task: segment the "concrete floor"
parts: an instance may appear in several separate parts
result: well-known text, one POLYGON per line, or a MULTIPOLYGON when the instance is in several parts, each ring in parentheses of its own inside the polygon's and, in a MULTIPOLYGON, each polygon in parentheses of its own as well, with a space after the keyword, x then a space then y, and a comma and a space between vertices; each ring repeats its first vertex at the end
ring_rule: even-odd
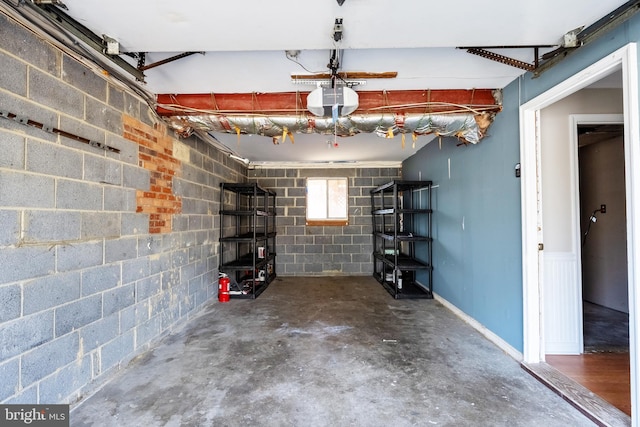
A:
POLYGON ((598 305, 583 300, 583 325, 584 353, 605 352, 629 352, 629 314, 598 305))
POLYGON ((71 426, 124 426, 392 426, 592 426, 591 421, 523 370, 521 366, 435 300, 394 300, 372 277, 298 278, 278 278, 257 300, 232 300, 228 303, 212 302, 202 314, 160 342, 158 346, 133 362, 107 385, 72 409, 71 426))

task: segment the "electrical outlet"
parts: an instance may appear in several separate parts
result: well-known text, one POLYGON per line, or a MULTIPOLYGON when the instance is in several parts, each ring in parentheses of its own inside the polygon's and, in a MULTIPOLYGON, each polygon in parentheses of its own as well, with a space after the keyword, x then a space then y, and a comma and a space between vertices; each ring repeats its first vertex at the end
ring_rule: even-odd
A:
POLYGON ((600 209, 600 213, 604 213, 602 214, 606 213, 606 204, 601 204, 600 209))
POLYGON ((291 58, 292 59, 298 59, 299 53, 300 55, 300 50, 286 50, 285 52, 287 57, 291 58))

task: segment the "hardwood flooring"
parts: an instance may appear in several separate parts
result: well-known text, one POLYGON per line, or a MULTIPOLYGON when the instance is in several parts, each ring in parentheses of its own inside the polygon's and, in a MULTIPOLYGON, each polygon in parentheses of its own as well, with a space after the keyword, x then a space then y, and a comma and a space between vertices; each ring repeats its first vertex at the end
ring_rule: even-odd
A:
POLYGON ((585 353, 581 355, 545 355, 546 362, 534 364, 522 363, 522 367, 581 411, 598 425, 613 427, 627 427, 631 425, 630 371, 629 356, 629 315, 595 304, 583 301, 584 349, 585 353))
POLYGON ((546 355, 546 362, 566 376, 579 383, 628 415, 631 415, 630 382, 629 353, 620 353, 603 352, 578 355, 546 355))

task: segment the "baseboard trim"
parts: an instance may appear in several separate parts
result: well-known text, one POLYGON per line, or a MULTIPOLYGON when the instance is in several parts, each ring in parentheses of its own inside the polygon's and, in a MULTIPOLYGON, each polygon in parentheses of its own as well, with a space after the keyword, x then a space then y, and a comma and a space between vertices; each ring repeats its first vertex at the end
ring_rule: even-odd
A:
POLYGON ((473 318, 445 299, 441 296, 434 292, 434 299, 450 310, 460 318, 467 323, 502 350, 516 360, 522 362, 523 358, 523 354, 517 350, 493 332, 473 318))

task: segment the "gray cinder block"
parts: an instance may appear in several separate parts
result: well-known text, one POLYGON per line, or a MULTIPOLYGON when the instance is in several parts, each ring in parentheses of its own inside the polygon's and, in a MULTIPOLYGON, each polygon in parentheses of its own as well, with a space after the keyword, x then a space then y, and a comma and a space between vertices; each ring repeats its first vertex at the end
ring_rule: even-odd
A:
POLYGON ((136 283, 136 301, 140 302, 160 292, 162 287, 161 284, 161 276, 162 275, 158 274, 153 276, 145 278, 141 280, 136 283))
POLYGON ((103 264, 103 245, 102 241, 91 241, 87 242, 76 242, 64 245, 56 245, 57 267, 57 271, 62 272, 76 270, 97 266, 103 264))
POLYGON ((11 207, 29 207, 54 208, 54 178, 18 172, 0 170, 0 206, 11 207), (29 188, 29 192, 24 190, 29 188))
POLYGON ((62 53, 51 44, 44 41, 37 37, 34 37, 32 33, 25 28, 15 23, 4 15, 0 15, 0 40, 3 40, 2 49, 7 51, 13 54, 36 67, 46 71, 54 75, 60 75, 61 61, 62 53))
POLYGON ((14 321, 5 323, 0 326, 0 362, 17 355, 32 349, 53 339, 53 324, 54 314, 52 310, 31 316, 22 317, 14 321))
POLYGON ((119 317, 116 313, 92 323, 80 329, 80 335, 83 345, 83 351, 87 353, 101 346, 114 339, 118 335, 119 329, 119 317))
POLYGON ((101 211, 103 206, 103 193, 101 185, 85 183, 77 181, 63 180, 61 179, 57 181, 56 202, 56 207, 60 209, 88 210, 93 211, 101 211))
POLYGON ((108 263, 137 257, 137 249, 138 241, 136 237, 128 237, 112 240, 106 240, 105 245, 105 262, 108 263))
POLYGON ((133 188, 139 190, 148 190, 150 187, 150 171, 144 169, 136 166, 124 165, 123 172, 123 185, 126 187, 133 188))
POLYGON ((101 358, 101 367, 103 372, 118 365, 120 363, 124 361, 134 352, 135 346, 134 330, 131 330, 119 336, 112 341, 104 345, 100 350, 101 358))
POLYGON ((119 214, 108 212, 104 213, 100 212, 82 212, 82 226, 81 237, 84 239, 110 237, 120 237, 121 218, 119 214))
POLYGON ((88 181, 117 185, 122 185, 122 163, 94 155, 84 154, 84 179, 88 181))
POLYGON ((0 224, 3 224, 0 228, 0 246, 14 245, 19 241, 20 235, 20 212, 11 210, 0 210, 0 224))
POLYGON ((12 169, 24 169, 25 165, 25 138, 21 135, 4 132, 0 132, 0 148, 2 151, 2 156, 0 156, 0 167, 12 169))
POLYGON ((120 111, 124 111, 124 92, 121 90, 109 84, 108 89, 108 101, 109 105, 116 109, 120 111))
POLYGON ((0 87, 20 96, 26 96, 27 92, 27 65, 23 62, 0 52, 0 87))
POLYGON ((21 295, 22 297, 20 286, 16 284, 17 285, 0 286, 0 323, 15 319, 21 315, 21 295))
POLYGON ((107 81, 88 68, 83 64, 72 58, 64 54, 62 62, 62 80, 85 93, 90 95, 106 103, 107 85, 107 81))
POLYGON ((95 267, 82 272, 82 296, 86 296, 109 289, 116 287, 121 284, 121 268, 119 264, 112 264, 110 265, 104 265, 95 267))
POLYGON ((3 401, 17 392, 19 388, 19 360, 16 358, 5 363, 0 364, 0 378, 3 378, 0 382, 0 401, 3 401))
POLYGON ((83 358, 62 368, 54 374, 42 380, 39 384, 39 399, 40 403, 58 402, 72 402, 77 400, 77 396, 73 395, 81 387, 89 383, 92 377, 92 366, 91 355, 85 355, 83 358))
POLYGON ((25 212, 24 219, 24 240, 30 242, 45 242, 68 241, 76 240, 80 238, 81 224, 81 215, 77 212, 73 212, 30 210, 25 212))
POLYGON ((159 336, 161 332, 161 320, 160 316, 154 316, 147 321, 140 324, 136 329, 136 347, 139 348, 143 345, 149 343, 153 339, 159 336))
POLYGON ((55 271, 55 251, 46 246, 22 246, 17 248, 12 247, 4 248, 0 251, 0 283, 9 283, 14 281, 44 276, 55 271))
POLYGON ((135 284, 129 284, 116 288, 104 293, 103 311, 105 316, 107 316, 117 312, 133 305, 135 301, 135 284))
MULTIPOLYGON (((123 236, 130 235, 142 235, 149 234, 149 214, 139 213, 124 213, 121 215, 122 223, 121 228, 123 236)), ((135 209, 135 202, 134 204, 134 211, 135 209)))
POLYGON ((140 258, 135 258, 123 261, 122 264, 122 284, 129 284, 146 277, 150 275, 149 264, 149 258, 145 257, 140 258))
POLYGON ((83 163, 82 154, 74 150, 55 144, 32 140, 28 140, 26 146, 27 157, 26 164, 26 169, 29 171, 53 176, 78 179, 82 179, 82 165, 83 163))
POLYGON ((72 333, 54 340, 45 344, 22 356, 21 381, 23 386, 27 386, 41 379, 57 370, 57 369, 70 363, 75 360, 79 350, 79 338, 78 333, 72 333))
POLYGON ((54 105, 57 110, 74 117, 81 118, 84 116, 85 97, 82 92, 70 85, 55 78, 50 75, 31 68, 29 75, 29 89, 30 99, 44 105, 54 105))
POLYGON ((107 152, 107 157, 132 165, 138 165, 138 156, 139 146, 135 143, 115 134, 109 133, 106 136, 106 144, 120 150, 120 153, 107 152))
POLYGON ((31 404, 38 401, 38 388, 37 384, 20 390, 22 391, 13 396, 9 399, 3 402, 3 404, 31 404))
POLYGON ((102 317, 102 295, 98 294, 64 305, 55 309, 56 318, 55 319, 55 332, 57 337, 61 336, 97 320, 102 317))
POLYGON ((80 298, 80 293, 81 277, 79 272, 73 272, 71 273, 52 275, 40 278, 27 282, 23 286, 23 309, 25 315, 56 307, 80 298))
POLYGON ((86 98, 86 118, 87 122, 113 133, 121 135, 123 132, 123 128, 122 113, 119 111, 102 102, 97 101, 91 98, 86 98))
MULTIPOLYGON (((84 120, 62 115, 60 117, 60 128, 65 130, 67 132, 78 135, 90 140, 104 143, 106 139, 106 134, 105 130, 94 126, 92 126, 84 120)), ((60 138, 61 144, 83 151, 92 153, 98 155, 104 155, 105 151, 98 147, 93 147, 88 144, 68 138, 60 138)))
MULTIPOLYGON (((0 104, 4 110, 27 118, 52 127, 58 123, 58 113, 36 103, 30 102, 21 97, 18 97, 8 92, 4 92, 0 91, 0 104)), ((2 118, 0 121, 0 127, 5 129, 14 130, 19 133, 45 140, 55 142, 58 140, 58 135, 40 129, 32 126, 26 126, 16 121, 2 118)))
MULTIPOLYGON (((135 234, 140 231, 133 233, 135 231, 133 226, 127 223, 128 220, 134 218, 135 212, 137 207, 136 192, 134 189, 111 186, 104 186, 104 210, 107 211, 126 212, 129 214, 126 219, 123 217, 123 230, 125 229, 132 232, 126 234, 135 234)), ((138 218, 144 215, 138 214, 138 218)), ((146 217, 147 222, 148 224, 148 215, 146 217)))

